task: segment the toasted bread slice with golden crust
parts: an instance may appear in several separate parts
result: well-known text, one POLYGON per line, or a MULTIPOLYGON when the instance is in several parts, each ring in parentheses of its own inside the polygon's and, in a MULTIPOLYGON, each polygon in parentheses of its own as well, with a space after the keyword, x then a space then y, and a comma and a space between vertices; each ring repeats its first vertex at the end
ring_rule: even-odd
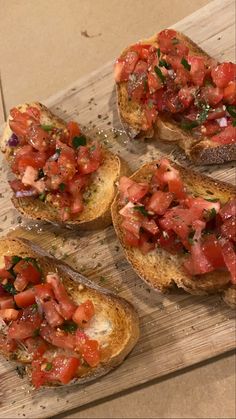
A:
MULTIPOLYGON (((51 222, 62 226, 92 230, 105 227, 111 224, 110 206, 115 196, 116 190, 116 183, 120 176, 129 172, 128 168, 125 162, 105 148, 103 148, 103 161, 98 170, 92 176, 92 182, 86 189, 84 193, 86 204, 84 209, 75 219, 62 222, 59 216, 58 212, 54 206, 47 202, 42 202, 39 198, 29 197, 17 198, 13 196, 12 201, 14 205, 22 215, 30 219, 51 222)), ((55 115, 47 108, 42 104, 35 102, 36 103, 24 104, 16 107, 23 113, 28 106, 33 106, 40 110, 41 117, 40 121, 42 125, 52 125, 57 128, 62 129, 66 129, 66 123, 55 115)), ((1 150, 10 164, 14 153, 18 147, 12 148, 8 146, 8 141, 12 134, 9 124, 9 117, 1 140, 1 150)))
MULTIPOLYGON (((80 375, 72 381, 78 383, 83 383, 101 376, 105 374, 121 363, 133 348, 137 341, 139 336, 139 323, 138 316, 134 308, 129 302, 94 284, 67 265, 51 257, 44 251, 36 245, 24 239, 19 239, 5 238, 0 241, 0 259, 1 263, 4 255, 11 256, 15 255, 23 257, 31 257, 36 259, 42 269, 44 277, 49 273, 56 272, 66 288, 68 294, 77 305, 89 299, 93 302, 95 309, 95 315, 90 325, 86 329, 86 333, 91 339, 95 339, 99 342, 101 350, 101 361, 97 367, 92 368, 85 364, 80 371, 80 375)), ((26 365, 28 375, 30 376, 32 356, 28 353, 26 348, 22 347, 11 354, 10 359, 26 365)), ((7 353, 0 348, 0 352, 4 357, 9 357, 7 353)), ((49 355, 53 355, 57 348, 53 346, 49 355)), ((0 336, 4 336, 4 328, 0 330, 0 336)))
MULTIPOLYGON (((230 144, 220 145, 215 142, 209 140, 209 138, 202 136, 199 141, 188 132, 184 130, 172 119, 159 113, 157 119, 152 128, 148 128, 145 112, 139 102, 129 99, 127 89, 127 82, 122 82, 117 84, 117 97, 118 109, 121 121, 127 134, 131 138, 152 138, 157 141, 161 140, 174 142, 180 146, 191 160, 196 164, 218 164, 236 159, 236 144, 230 144)), ((183 40, 185 44, 189 47, 190 53, 210 59, 212 58, 188 37, 182 33, 177 32, 178 39, 183 40)), ((156 46, 158 49, 157 35, 155 35, 138 43, 142 44, 156 46)), ((121 54, 120 57, 124 56, 131 47, 127 47, 121 54)))
MULTIPOLYGON (((145 255, 142 254, 139 248, 129 246, 125 243, 121 226, 123 219, 119 212, 121 208, 119 202, 119 195, 118 193, 112 205, 112 218, 114 227, 118 237, 123 247, 126 257, 139 276, 153 288, 163 293, 168 292, 177 285, 179 287, 192 294, 200 295, 217 293, 229 288, 231 284, 230 277, 228 273, 216 271, 199 276, 198 278, 188 275, 182 267, 183 257, 185 256, 171 254, 161 248, 157 248, 145 255)), ((234 197, 236 192, 234 186, 222 182, 216 181, 211 178, 185 168, 174 163, 170 164, 179 171, 187 191, 188 192, 204 198, 219 199, 221 203, 225 203, 234 197)), ((149 182, 153 174, 153 169, 158 161, 145 164, 130 177, 137 182, 149 182)))

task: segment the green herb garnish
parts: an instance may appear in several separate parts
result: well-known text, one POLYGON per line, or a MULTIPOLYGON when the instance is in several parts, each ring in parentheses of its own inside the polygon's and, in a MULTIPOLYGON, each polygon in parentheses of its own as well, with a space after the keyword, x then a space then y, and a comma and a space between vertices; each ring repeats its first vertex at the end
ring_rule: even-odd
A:
POLYGON ((164 68, 169 69, 170 67, 170 65, 165 61, 167 60, 160 60, 158 64, 160 67, 166 67, 164 68))
POLYGON ((58 148, 54 151, 59 155, 61 154, 61 150, 62 149, 58 148))
POLYGON ((215 208, 212 208, 212 209, 208 211, 208 219, 210 220, 214 218, 215 218, 216 214, 217 214, 215 208))
POLYGON ((13 265, 17 264, 21 259, 22 261, 22 258, 18 256, 12 256, 12 263, 13 265))
POLYGON ((182 121, 180 125, 182 129, 187 130, 192 130, 192 129, 197 127, 199 125, 197 121, 189 121, 185 120, 183 121, 182 121))
POLYGON ((183 65, 186 70, 190 71, 191 70, 191 66, 185 58, 183 57, 181 60, 181 64, 183 65))
POLYGON ((87 141, 85 136, 81 135, 83 136, 77 136, 73 138, 72 143, 72 144, 74 148, 78 148, 80 146, 85 146, 87 141))
POLYGON ((45 371, 50 371, 51 370, 53 366, 52 363, 48 362, 47 362, 45 367, 45 371))
POLYGON ((236 106, 232 105, 227 105, 229 106, 226 106, 227 111, 232 117, 236 118, 236 106))
POLYGON ((5 283, 7 284, 2 284, 2 286, 4 289, 4 290, 13 295, 16 295, 17 293, 17 292, 13 284, 9 282, 5 283))
POLYGON ((179 44, 179 40, 177 38, 173 38, 172 40, 172 44, 175 45, 179 44))
POLYGON ((188 241, 192 246, 194 243, 194 239, 193 238, 195 234, 195 230, 191 230, 188 236, 188 241))
POLYGON ((214 203, 219 201, 219 199, 215 198, 205 198, 206 201, 213 202, 214 203))
POLYGON ((44 202, 46 198, 46 192, 44 192, 39 195, 39 199, 44 202))
POLYGON ((144 206, 134 206, 133 209, 137 211, 138 211, 145 216, 148 216, 148 212, 146 210, 144 206))
POLYGON ((72 333, 76 331, 78 327, 77 324, 71 321, 69 323, 69 321, 65 323, 64 323, 62 327, 63 330, 67 332, 72 333))
POLYGON ((210 108, 210 105, 206 104, 202 104, 200 105, 202 110, 199 114, 198 113, 197 120, 200 125, 204 123, 206 120, 207 119, 210 108))
POLYGON ((66 185, 63 183, 62 182, 59 186, 60 191, 62 191, 62 193, 65 189, 66 185))
POLYGON ((157 55, 159 59, 161 55, 161 53, 160 48, 157 49, 157 55))
POLYGON ((35 329, 33 333, 33 337, 35 337, 39 336, 40 332, 40 328, 36 328, 38 329, 35 329))
POLYGON ((38 179, 40 179, 44 177, 45 175, 43 169, 39 169, 38 172, 38 179))
POLYGON ((48 132, 52 130, 53 128, 53 126, 51 125, 46 125, 42 124, 41 127, 44 131, 48 132))
POLYGON ((159 67, 155 66, 154 69, 155 72, 158 76, 163 84, 165 83, 165 77, 162 73, 159 67))

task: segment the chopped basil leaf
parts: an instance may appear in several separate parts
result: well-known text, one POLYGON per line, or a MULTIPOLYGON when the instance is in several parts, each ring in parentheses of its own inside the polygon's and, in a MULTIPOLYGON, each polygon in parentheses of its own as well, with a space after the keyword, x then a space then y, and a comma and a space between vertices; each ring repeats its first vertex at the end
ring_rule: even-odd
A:
POLYGON ((41 127, 44 131, 48 132, 52 130, 53 128, 53 126, 51 125, 46 125, 42 124, 41 127))
POLYGON ((134 206, 133 209, 137 211, 141 212, 141 214, 145 215, 143 216, 148 216, 148 212, 146 210, 144 206, 134 206))
POLYGON ((199 125, 197 121, 189 121, 185 120, 180 123, 182 124, 180 124, 182 129, 187 130, 192 130, 192 129, 197 127, 199 125))
POLYGON ((46 198, 46 192, 44 192, 39 195, 39 199, 44 202, 46 198))
POLYGON ((167 60, 160 60, 158 65, 161 67, 166 67, 164 68, 169 69, 170 67, 170 65, 165 61, 167 60))
POLYGON ((96 150, 96 145, 92 145, 90 148, 90 152, 92 152, 96 150))
POLYGON ((205 122, 208 116, 209 111, 210 109, 210 105, 206 104, 202 104, 201 106, 202 110, 199 114, 198 113, 197 120, 200 125, 205 122))
POLYGON ((36 328, 38 329, 35 329, 33 333, 33 337, 35 337, 39 336, 40 332, 40 328, 36 328))
POLYGON ((63 324, 62 328, 63 330, 68 332, 71 333, 72 333, 76 331, 78 327, 77 324, 71 321, 69 322, 67 322, 63 324))
POLYGON ((21 259, 22 261, 22 257, 16 256, 12 256, 12 263, 13 265, 17 264, 21 259))
POLYGON ((13 284, 9 282, 5 283, 7 284, 2 284, 2 286, 4 289, 4 290, 13 295, 17 294, 17 292, 13 284))
POLYGON ((73 138, 72 143, 72 144, 74 148, 78 148, 80 146, 85 146, 87 141, 85 136, 81 135, 83 136, 77 136, 73 138))
POLYGON ((232 105, 227 105, 229 106, 226 106, 227 111, 232 117, 236 118, 236 106, 232 105))
POLYGON ((48 362, 47 363, 45 367, 45 371, 50 371, 51 370, 53 366, 52 363, 48 362))
POLYGON ((194 239, 193 238, 195 234, 195 230, 191 230, 188 236, 188 241, 191 245, 194 244, 194 239))
POLYGON ((61 154, 61 149, 59 148, 54 151, 59 155, 61 154))
POLYGON ((154 70, 160 79, 163 84, 165 83, 165 77, 162 73, 159 67, 156 66, 155 65, 154 70))
POLYGON ((59 186, 59 189, 63 192, 65 190, 65 186, 67 186, 63 183, 62 182, 59 186))
POLYGON ((38 307, 37 303, 34 303, 31 307, 32 310, 34 311, 38 311, 38 307))
POLYGON ((42 269, 41 268, 38 264, 36 260, 36 259, 30 257, 27 257, 23 258, 23 260, 30 263, 41 273, 42 273, 42 269))
POLYGON ((158 58, 160 58, 161 54, 160 48, 158 48, 157 51, 158 58))
POLYGON ((181 60, 181 64, 183 65, 186 70, 190 71, 191 70, 191 66, 185 58, 183 57, 181 60))
POLYGON ((215 203, 213 202, 219 202, 219 199, 215 198, 205 198, 206 202, 207 201, 215 203))
POLYGON ((232 123, 233 127, 236 127, 236 119, 234 119, 232 123))
POLYGON ((179 44, 179 40, 177 38, 173 38, 172 40, 172 44, 175 45, 179 44))
POLYGON ((214 218, 215 218, 216 214, 217 214, 215 208, 212 208, 212 209, 208 211, 208 219, 210 219, 210 220, 214 218))
POLYGON ((44 177, 45 175, 43 169, 39 169, 38 172, 38 179, 40 179, 44 177))

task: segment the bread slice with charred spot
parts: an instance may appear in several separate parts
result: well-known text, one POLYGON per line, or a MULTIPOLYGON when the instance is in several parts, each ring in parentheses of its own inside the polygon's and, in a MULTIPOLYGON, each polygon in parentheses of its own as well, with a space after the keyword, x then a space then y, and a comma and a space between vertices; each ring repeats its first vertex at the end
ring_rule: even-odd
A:
MULTIPOLYGON (((52 223, 71 228, 75 228, 87 230, 92 230, 100 228, 104 228, 111 223, 110 207, 116 192, 116 183, 120 176, 129 172, 127 164, 121 159, 103 147, 103 162, 95 173, 92 174, 92 182, 86 189, 84 195, 86 203, 83 211, 74 219, 62 222, 55 207, 48 202, 42 202, 39 198, 29 197, 17 198, 13 196, 12 201, 17 210, 24 216, 33 220, 52 222, 52 223)), ((48 108, 37 102, 27 104, 16 106, 23 113, 30 105, 40 110, 40 123, 43 125, 51 125, 62 130, 66 128, 66 123, 52 113, 48 108)), ((12 148, 8 146, 8 141, 12 134, 9 124, 9 117, 5 127, 1 141, 1 150, 5 155, 8 162, 11 163, 13 157, 13 153, 19 148, 17 147, 12 148)))
MULTIPOLYGON (((114 228, 121 243, 127 259, 140 277, 153 288, 163 293, 171 291, 176 285, 179 287, 192 294, 200 295, 217 293, 229 288, 231 284, 229 273, 217 271, 198 276, 193 277, 187 273, 182 267, 184 256, 180 255, 173 255, 161 248, 157 248, 144 256, 138 248, 129 246, 125 242, 121 225, 123 218, 119 213, 120 208, 119 199, 119 192, 112 205, 112 217, 114 228)), ((174 163, 170 164, 179 171, 185 185, 187 192, 204 198, 217 199, 223 204, 234 197, 236 192, 234 186, 222 182, 216 181, 211 178, 185 168, 174 163)), ((150 182, 155 167, 158 161, 145 164, 130 177, 137 182, 150 182)))
MULTIPOLYGON (((157 120, 152 128, 148 128, 144 111, 142 107, 137 101, 129 99, 127 89, 127 82, 122 82, 117 84, 117 97, 118 109, 121 121, 126 132, 130 138, 152 138, 157 141, 161 140, 174 142, 180 146, 191 160, 196 164, 218 164, 229 161, 236 160, 236 144, 230 144, 220 145, 215 142, 209 140, 209 138, 202 136, 199 140, 192 136, 191 133, 181 129, 178 125, 172 118, 158 114, 157 120)), ((191 54, 201 56, 208 59, 212 58, 189 38, 178 31, 176 36, 185 43, 189 48, 191 54)), ((140 45, 145 44, 152 45, 158 48, 157 34, 150 38, 140 41, 140 45)), ((130 48, 129 46, 121 53, 121 57, 127 53, 130 48)))
MULTIPOLYGON (((66 288, 68 294, 77 305, 89 299, 93 302, 95 309, 95 315, 85 333, 91 338, 99 341, 101 349, 101 363, 96 367, 92 368, 84 364, 74 382, 83 383, 101 376, 105 374, 121 363, 133 348, 137 341, 139 336, 139 322, 137 313, 131 304, 127 301, 96 285, 74 270, 67 265, 51 257, 44 251, 36 245, 24 239, 17 239, 5 238, 0 241, 0 262, 2 266, 3 256, 11 256, 15 255, 23 257, 31 257, 36 259, 43 272, 44 277, 49 273, 57 273, 66 288)), ((32 356, 27 351, 26 346, 21 348, 12 353, 10 359, 26 365, 27 369, 27 373, 30 377, 32 356)), ((54 347, 45 353, 45 356, 52 356, 57 352, 63 354, 67 351, 54 347)), ((4 357, 9 358, 8 354, 0 348, 0 352, 4 357)), ((2 328, 0 334, 4 335, 4 331, 2 328)))

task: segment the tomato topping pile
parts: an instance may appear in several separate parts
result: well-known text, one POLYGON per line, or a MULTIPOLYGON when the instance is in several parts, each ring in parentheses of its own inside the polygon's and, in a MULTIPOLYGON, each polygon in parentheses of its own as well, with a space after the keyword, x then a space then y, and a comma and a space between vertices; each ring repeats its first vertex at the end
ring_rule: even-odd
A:
POLYGON ((225 62, 220 64, 215 60, 192 54, 184 41, 179 38, 176 30, 168 29, 160 32, 157 36, 156 43, 152 45, 139 43, 130 47, 128 51, 115 62, 115 82, 120 83, 125 82, 129 99, 136 101, 142 105, 145 117, 141 128, 145 131, 151 128, 159 113, 171 116, 182 129, 189 131, 197 138, 204 136, 219 144, 230 144, 236 142, 236 65, 231 62, 225 62))
POLYGON ((88 143, 86 137, 82 134, 78 124, 72 121, 65 125, 65 129, 60 129, 55 126, 42 124, 40 112, 36 107, 31 106, 27 108, 25 112, 20 112, 17 108, 13 108, 10 112, 10 117, 9 124, 13 133, 7 144, 14 150, 13 159, 11 165, 12 170, 17 178, 9 183, 17 198, 18 197, 35 197, 46 203, 53 205, 57 210, 62 221, 75 218, 84 208, 83 192, 90 182, 92 173, 98 169, 102 162, 103 158, 101 146, 95 141, 88 143))
POLYGON ((9 355, 23 345, 31 356, 32 364, 32 383, 37 388, 47 383, 59 382, 65 385, 78 375, 80 366, 96 367, 100 361, 100 349, 98 341, 91 339, 85 332, 95 314, 95 308, 91 300, 87 300, 79 305, 75 304, 67 293, 66 289, 57 274, 52 273, 43 278, 42 272, 36 259, 28 257, 11 256, 5 256, 5 266, 0 269, 0 322, 5 326, 0 333, 0 345, 9 355))
POLYGON ((121 177, 119 187, 121 208, 119 212, 122 217, 121 226, 125 242, 130 246, 139 248, 144 255, 157 248, 163 248, 169 253, 183 255, 183 269, 193 276, 200 275, 220 269, 230 273, 232 283, 236 284, 236 199, 232 199, 223 205, 213 194, 206 192, 207 198, 191 195, 186 190, 179 171, 172 166, 168 159, 163 158, 157 165, 153 164, 150 182, 138 183, 128 177, 121 177))

